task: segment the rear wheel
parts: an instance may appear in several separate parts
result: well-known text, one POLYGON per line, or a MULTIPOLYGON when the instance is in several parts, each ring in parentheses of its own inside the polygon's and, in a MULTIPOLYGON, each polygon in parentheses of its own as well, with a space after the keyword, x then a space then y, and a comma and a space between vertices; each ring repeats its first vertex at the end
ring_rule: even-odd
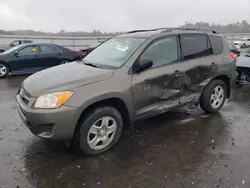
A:
POLYGON ((123 126, 123 122, 121 114, 114 108, 112 107, 99 107, 94 110, 86 116, 83 120, 79 122, 80 130, 80 138, 79 140, 80 144, 80 148, 85 155, 90 156, 97 155, 102 153, 108 150, 114 146, 116 144, 120 137, 122 132, 123 126))
POLYGON ((227 94, 227 88, 225 83, 221 80, 214 80, 206 86, 201 96, 200 103, 201 108, 206 112, 209 113, 215 113, 219 111, 221 109, 225 102, 227 94))
POLYGON ((0 78, 2 78, 8 76, 9 72, 9 70, 8 66, 7 66, 4 64, 0 63, 0 78))
POLYGON ((242 48, 245 48, 246 46, 245 42, 242 46, 242 48))

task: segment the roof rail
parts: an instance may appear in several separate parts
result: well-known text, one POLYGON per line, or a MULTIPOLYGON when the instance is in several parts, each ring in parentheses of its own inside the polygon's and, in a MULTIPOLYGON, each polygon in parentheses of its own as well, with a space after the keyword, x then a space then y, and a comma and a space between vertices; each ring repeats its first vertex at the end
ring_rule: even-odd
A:
POLYGON ((208 31, 214 33, 219 33, 217 32, 216 31, 212 29, 198 28, 189 28, 181 27, 177 27, 175 28, 167 28, 163 31, 161 32, 164 32, 176 30, 183 30, 198 31, 208 31))
POLYGON ((162 28, 158 28, 145 30, 135 30, 127 32, 125 33, 127 34, 139 32, 155 31, 162 30, 164 30, 161 32, 167 32, 175 30, 183 30, 198 31, 209 31, 213 33, 218 33, 214 30, 210 29, 197 28, 193 28, 177 27, 166 27, 162 28))
POLYGON ((124 33, 128 34, 132 33, 141 32, 153 31, 162 30, 159 28, 160 29, 156 28, 158 29, 151 29, 145 30, 147 29, 143 30, 134 30, 126 32, 124 33))

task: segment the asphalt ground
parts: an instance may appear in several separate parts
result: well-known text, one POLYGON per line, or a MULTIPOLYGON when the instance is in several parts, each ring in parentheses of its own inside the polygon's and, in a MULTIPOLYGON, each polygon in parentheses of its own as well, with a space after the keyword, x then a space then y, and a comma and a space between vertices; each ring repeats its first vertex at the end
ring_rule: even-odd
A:
POLYGON ((230 99, 218 114, 208 115, 196 106, 187 106, 176 111, 166 113, 136 124, 136 132, 131 135, 124 134, 116 146, 108 152, 96 157, 86 157, 76 148, 67 148, 63 142, 45 141, 32 135, 28 129, 21 122, 17 113, 15 97, 17 91, 26 76, 12 76, 0 80, 0 188, 13 188, 17 187, 24 188, 32 187, 37 188, 76 188, 80 187, 123 188, 204 188, 220 187, 225 188, 250 188, 250 86, 246 86, 234 88, 230 99))

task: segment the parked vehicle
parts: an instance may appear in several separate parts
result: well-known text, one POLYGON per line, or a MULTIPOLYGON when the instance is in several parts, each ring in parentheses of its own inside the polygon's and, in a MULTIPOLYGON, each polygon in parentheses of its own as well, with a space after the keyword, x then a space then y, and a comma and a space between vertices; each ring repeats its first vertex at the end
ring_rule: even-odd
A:
POLYGON ((30 40, 14 40, 10 42, 6 45, 0 45, 0 53, 1 53, 13 47, 23 44, 31 43, 34 41, 30 40))
POLYGON ((227 39, 215 32, 194 29, 176 28, 162 28, 160 29, 132 31, 120 36, 115 37, 105 42, 99 46, 81 61, 55 67, 33 74, 24 81, 17 95, 17 109, 22 120, 33 134, 45 139, 64 140, 70 140, 74 139, 79 142, 82 152, 88 155, 95 155, 105 152, 116 144, 121 135, 123 128, 132 126, 136 121, 167 112, 172 109, 191 103, 200 104, 201 108, 208 113, 217 113, 225 103, 225 99, 230 97, 231 79, 235 77, 236 55, 230 52, 227 39), (47 78, 51 78, 49 82, 43 81, 47 78))
POLYGON ((242 40, 232 42, 234 43, 232 44, 238 48, 244 48, 250 46, 250 38, 243 38, 242 40))
POLYGON ((250 53, 243 56, 242 56, 237 59, 236 68, 237 71, 236 84, 241 85, 245 84, 249 84, 250 82, 250 53))
POLYGON ((79 50, 81 53, 81 57, 84 58, 91 52, 101 44, 106 41, 110 39, 108 38, 104 38, 106 39, 98 39, 98 43, 90 45, 87 45, 79 50))
POLYGON ((15 74, 32 73, 48 68, 61 64, 63 64, 77 60, 80 60, 80 53, 71 50, 58 45, 53 44, 39 43, 33 43, 31 44, 25 44, 14 47, 0 54, 0 78, 8 76, 10 73, 15 74))
POLYGON ((99 45, 101 44, 92 44, 94 45, 89 45, 85 47, 80 49, 79 51, 81 52, 81 57, 84 58, 85 57, 99 45))
POLYGON ((240 48, 235 47, 235 46, 230 44, 229 47, 230 47, 230 51, 238 56, 240 56, 241 51, 240 48))

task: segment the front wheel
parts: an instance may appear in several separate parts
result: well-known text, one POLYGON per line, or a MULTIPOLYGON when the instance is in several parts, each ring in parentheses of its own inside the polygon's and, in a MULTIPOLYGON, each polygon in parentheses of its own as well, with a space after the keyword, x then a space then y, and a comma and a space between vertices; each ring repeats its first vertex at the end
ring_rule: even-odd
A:
POLYGON ((8 76, 9 72, 9 70, 8 66, 7 66, 4 64, 0 63, 0 78, 2 78, 8 76))
POLYGON ((97 155, 102 153, 108 150, 114 146, 116 144, 120 137, 122 132, 123 126, 123 122, 121 114, 114 108, 112 107, 99 107, 94 110, 90 113, 79 123, 80 127, 80 138, 79 140, 80 144, 80 148, 85 155, 90 156, 97 155))
POLYGON ((221 80, 214 80, 206 86, 202 93, 200 101, 200 105, 203 110, 208 113, 215 113, 219 111, 223 106, 225 102, 227 94, 227 88, 225 83, 221 80))

